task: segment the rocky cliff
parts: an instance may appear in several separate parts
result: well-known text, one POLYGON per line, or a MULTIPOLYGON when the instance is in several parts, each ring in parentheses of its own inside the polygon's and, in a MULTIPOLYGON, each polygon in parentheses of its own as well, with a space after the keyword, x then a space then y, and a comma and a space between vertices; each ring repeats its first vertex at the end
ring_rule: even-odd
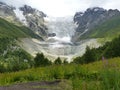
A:
POLYGON ((26 5, 22 6, 24 7, 20 7, 20 10, 23 11, 23 14, 25 18, 24 22, 25 22, 27 26, 31 29, 38 35, 43 37, 44 40, 47 36, 47 28, 44 23, 44 17, 46 17, 46 14, 45 14, 41 11, 38 10, 26 5))
POLYGON ((76 29, 75 35, 73 36, 73 40, 71 41, 75 41, 80 40, 80 37, 87 33, 88 35, 89 33, 90 32, 96 27, 108 20, 112 18, 120 15, 120 13, 117 9, 113 10, 112 9, 106 10, 102 8, 98 7, 93 7, 95 8, 89 8, 84 12, 77 12, 74 17, 74 21, 78 27, 76 29))
POLYGON ((33 8, 29 6, 25 5, 24 6, 19 8, 19 9, 12 6, 5 4, 7 3, 0 2, 0 17, 4 19, 17 25, 21 25, 26 26, 31 29, 34 33, 38 35, 42 38, 43 38, 43 40, 48 36, 47 32, 47 28, 44 23, 44 17, 46 17, 46 13, 45 15, 43 12, 33 8))
POLYGON ((6 20, 11 22, 18 21, 18 20, 14 12, 14 11, 16 8, 12 6, 10 6, 2 2, 0 2, 0 17, 6 20))

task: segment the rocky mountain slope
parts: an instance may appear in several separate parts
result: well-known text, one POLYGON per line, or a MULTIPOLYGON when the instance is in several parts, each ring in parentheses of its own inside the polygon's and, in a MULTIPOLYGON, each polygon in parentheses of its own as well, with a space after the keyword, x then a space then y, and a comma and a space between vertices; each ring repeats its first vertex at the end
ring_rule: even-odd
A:
POLYGON ((47 28, 44 23, 44 17, 46 17, 46 14, 45 14, 41 11, 35 9, 29 6, 25 5, 22 7, 20 7, 20 9, 23 13, 24 18, 25 16, 24 23, 38 35, 43 37, 44 40, 47 35, 47 28))
MULTIPOLYGON (((120 16, 120 11, 116 9, 114 10, 110 9, 108 10, 102 9, 104 8, 95 7, 93 8, 89 8, 84 12, 77 12, 74 17, 74 21, 78 26, 76 29, 75 35, 73 37, 73 41, 77 41, 78 39, 78 41, 84 37, 84 39, 87 38, 95 38, 98 36, 96 35, 92 35, 95 37, 90 36, 92 37, 89 36, 92 31, 92 34, 96 34, 98 32, 96 31, 98 26, 101 27, 103 27, 100 25, 103 25, 103 22, 105 26, 105 23, 109 26, 105 27, 102 28, 98 30, 100 31, 103 30, 105 28, 109 27, 110 23, 109 25, 109 22, 114 23, 117 21, 113 20, 112 19, 120 16)), ((109 29, 105 31, 109 31, 110 28, 107 28, 109 29)), ((107 32, 102 33, 104 34, 107 32)))
MULTIPOLYGON (((35 38, 39 40, 41 40, 43 39, 29 28, 31 27, 25 27, 27 26, 20 24, 23 22, 20 22, 20 21, 17 17, 14 11, 16 9, 11 6, 7 5, 4 3, 0 3, 0 66, 4 66, 4 63, 7 63, 6 65, 9 66, 8 63, 9 62, 5 62, 7 61, 11 62, 9 63, 10 65, 15 62, 19 62, 20 59, 21 63, 25 63, 24 60, 27 60, 29 63, 29 60, 33 60, 32 59, 31 55, 27 54, 29 53, 22 49, 25 49, 23 48, 22 48, 23 46, 20 47, 19 43, 21 42, 21 39, 28 38, 35 38), (17 22, 17 26, 16 24, 17 22)), ((28 67, 29 67, 29 65, 25 65, 28 67)), ((19 66, 18 64, 17 68, 19 66)), ((14 67, 11 68, 14 69, 14 67)))
POLYGON ((46 17, 46 16, 43 12, 33 8, 29 6, 25 5, 22 7, 21 7, 18 9, 12 6, 6 4, 2 2, 0 2, 0 17, 8 21, 20 26, 23 25, 21 26, 25 26, 31 29, 34 33, 38 35, 42 38, 45 39, 47 36, 47 28, 44 23, 44 17, 46 17))
POLYGON ((10 6, 2 2, 0 2, 0 17, 3 18, 8 21, 12 22, 16 21, 14 22, 17 22, 17 18, 14 12, 15 8, 16 7, 10 6))

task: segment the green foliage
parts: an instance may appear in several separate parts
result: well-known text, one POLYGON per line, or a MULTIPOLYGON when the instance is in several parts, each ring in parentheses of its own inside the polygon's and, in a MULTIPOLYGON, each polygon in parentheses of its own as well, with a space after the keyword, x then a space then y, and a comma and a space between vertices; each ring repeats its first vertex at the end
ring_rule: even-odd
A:
POLYGON ((120 88, 120 72, 116 71, 118 70, 113 69, 113 70, 106 69, 105 68, 103 72, 101 72, 101 76, 102 82, 101 81, 102 87, 101 86, 102 90, 113 90, 111 89, 115 90, 119 90, 120 88))
POLYGON ((17 71, 26 69, 30 68, 34 66, 34 62, 32 56, 18 46, 16 42, 19 38, 37 38, 42 39, 38 36, 31 30, 26 27, 22 26, 17 26, 12 23, 9 22, 5 20, 0 18, 0 72, 6 72, 17 71))
POLYGON ((101 60, 103 56, 104 57, 107 58, 120 57, 120 35, 119 37, 114 39, 110 42, 107 42, 102 46, 98 48, 89 49, 87 46, 86 51, 84 55, 80 57, 76 57, 73 62, 76 63, 80 63, 81 64, 93 62, 97 60, 101 60))
POLYGON ((34 59, 35 63, 34 66, 37 67, 44 66, 51 65, 51 61, 50 61, 46 58, 44 57, 43 53, 39 54, 41 53, 37 53, 36 57, 34 59))
POLYGON ((12 38, 23 38, 27 37, 40 38, 39 36, 38 36, 31 30, 26 27, 20 26, 22 27, 18 26, 14 25, 14 24, 7 21, 5 21, 5 20, 0 18, 0 36, 1 38, 5 37, 12 38))
POLYGON ((108 61, 107 63, 101 60, 93 63, 81 65, 74 64, 60 65, 53 65, 45 67, 35 68, 30 69, 22 71, 17 72, 5 73, 0 74, 0 86, 3 85, 8 85, 16 83, 24 82, 35 81, 45 81, 58 80, 56 79, 63 80, 67 80, 72 82, 72 89, 75 90, 119 90, 120 88, 120 70, 119 72, 120 64, 120 58, 113 58, 115 59, 107 60, 108 61))
POLYGON ((109 45, 106 49, 104 56, 106 56, 108 58, 116 57, 120 56, 120 35, 119 37, 114 39, 109 45))
POLYGON ((81 57, 78 57, 74 58, 74 59, 72 63, 80 64, 84 64, 85 63, 83 58, 81 57))
POLYGON ((0 38, 0 71, 1 73, 6 72, 16 71, 23 70, 29 68, 33 66, 33 61, 31 55, 29 54, 18 46, 15 41, 17 41, 13 38, 9 38, 5 37, 4 38, 0 38))
POLYGON ((64 59, 63 64, 68 64, 69 63, 66 59, 65 61, 64 59))
POLYGON ((59 56, 54 62, 54 64, 58 65, 62 64, 62 62, 59 56))
POLYGON ((84 61, 85 63, 89 63, 95 61, 94 54, 95 53, 91 50, 90 49, 87 45, 86 50, 86 51, 84 55, 83 56, 84 61))

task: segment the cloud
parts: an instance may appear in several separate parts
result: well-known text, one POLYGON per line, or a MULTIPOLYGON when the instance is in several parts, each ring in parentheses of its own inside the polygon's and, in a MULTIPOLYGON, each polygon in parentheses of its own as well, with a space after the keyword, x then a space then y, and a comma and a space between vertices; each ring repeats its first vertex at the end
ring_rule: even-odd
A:
POLYGON ((47 14, 47 15, 60 17, 69 15, 73 15, 76 13, 74 12, 81 11, 85 11, 87 8, 92 7, 98 6, 101 7, 108 9, 120 9, 120 1, 118 0, 0 0, 1 1, 5 2, 11 5, 13 5, 17 7, 19 7, 25 4, 27 4, 33 7, 33 8, 37 8, 37 9, 42 11, 47 14))

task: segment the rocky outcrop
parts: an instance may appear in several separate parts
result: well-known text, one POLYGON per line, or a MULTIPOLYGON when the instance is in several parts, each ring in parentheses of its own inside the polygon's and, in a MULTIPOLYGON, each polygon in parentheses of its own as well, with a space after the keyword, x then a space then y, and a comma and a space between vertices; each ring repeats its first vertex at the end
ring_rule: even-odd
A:
POLYGON ((35 9, 29 6, 25 5, 22 7, 20 7, 20 10, 23 11, 23 15, 24 15, 26 20, 25 21, 27 26, 31 29, 38 35, 43 37, 44 40, 47 36, 47 28, 44 23, 44 17, 46 17, 46 14, 45 14, 41 11, 35 9))
POLYGON ((89 8, 84 12, 77 12, 74 17, 74 21, 78 27, 76 29, 75 35, 73 36, 73 40, 71 41, 76 41, 80 39, 81 36, 85 34, 85 33, 90 31, 94 28, 98 26, 100 24, 108 20, 113 17, 120 15, 120 13, 117 9, 113 10, 112 9, 108 10, 106 10, 102 8, 98 7, 93 7, 95 8, 89 8))
POLYGON ((11 6, 8 5, 2 2, 0 2, 0 17, 6 19, 8 21, 13 22, 17 20, 15 13, 14 14, 15 7, 11 6))
POLYGON ((33 8, 29 6, 25 5, 22 7, 21 7, 18 9, 12 6, 5 4, 7 3, 0 2, 0 17, 4 19, 17 25, 24 25, 28 27, 38 35, 42 38, 44 39, 42 40, 46 39, 47 35, 48 36, 47 32, 47 28, 44 23, 45 23, 44 21, 44 17, 46 17, 46 13, 45 15, 43 12, 33 8))

